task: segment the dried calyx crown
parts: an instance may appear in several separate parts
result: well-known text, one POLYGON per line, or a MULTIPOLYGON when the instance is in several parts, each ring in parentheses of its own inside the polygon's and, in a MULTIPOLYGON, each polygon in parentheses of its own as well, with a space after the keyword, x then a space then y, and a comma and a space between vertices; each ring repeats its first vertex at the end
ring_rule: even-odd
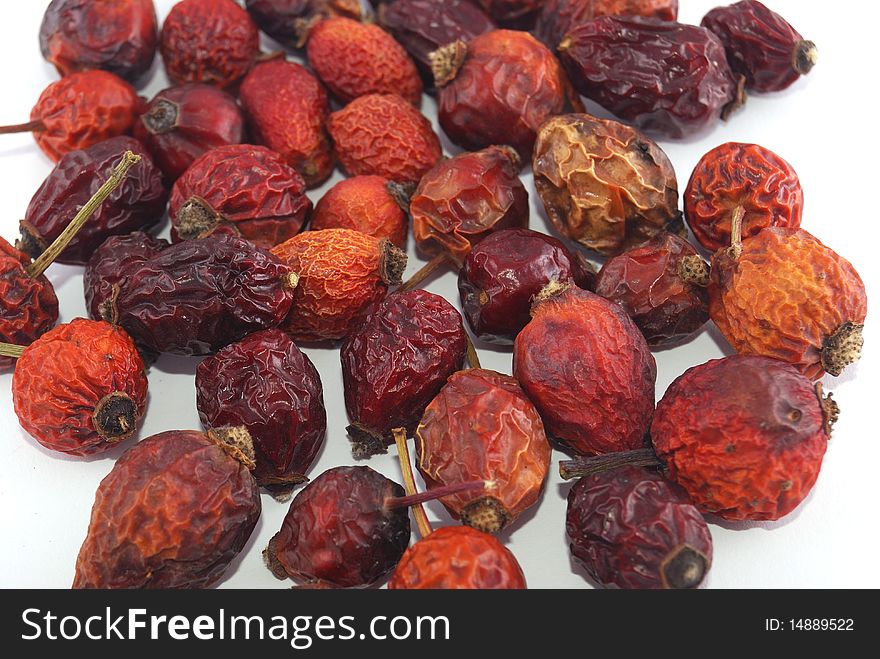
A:
POLYGON ((211 429, 207 431, 207 437, 226 453, 239 462, 249 470, 253 470, 256 466, 255 455, 252 438, 246 428, 242 426, 231 426, 211 429))
POLYGON ((457 75, 466 58, 468 50, 467 44, 461 40, 457 40, 430 53, 429 58, 431 65, 432 73, 434 77, 435 85, 440 88, 446 85, 454 79, 457 75))

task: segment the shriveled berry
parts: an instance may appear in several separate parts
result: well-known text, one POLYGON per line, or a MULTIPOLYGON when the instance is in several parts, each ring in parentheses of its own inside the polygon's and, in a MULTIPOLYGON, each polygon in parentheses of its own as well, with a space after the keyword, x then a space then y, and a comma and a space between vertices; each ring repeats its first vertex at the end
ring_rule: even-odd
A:
POLYGON ((577 25, 597 17, 609 15, 630 15, 652 17, 668 21, 676 21, 678 14, 678 0, 546 0, 536 22, 534 34, 553 50, 571 29, 577 25))
POLYGON ((533 308, 533 318, 517 336, 514 346, 514 374, 541 414, 549 434, 575 453, 592 455, 642 447, 654 411, 656 364, 643 335, 619 306, 580 288, 552 285, 540 294, 533 308))
POLYGON ((225 429, 207 434, 195 431, 167 431, 143 440, 125 453, 98 487, 88 532, 77 559, 74 589, 141 588, 158 589, 209 588, 221 579, 230 564, 245 546, 262 512, 259 490, 249 470, 253 465, 253 454, 246 433, 225 429))
POLYGON ((337 98, 344 103, 369 94, 397 94, 418 108, 421 102, 422 83, 414 63, 400 44, 378 26, 342 17, 331 17, 316 24, 309 34, 307 46, 308 61, 320 79, 337 98))
POLYGON ((359 0, 245 0, 246 9, 262 31, 283 45, 293 48, 302 48, 305 44, 310 29, 318 20, 332 16, 344 16, 355 19, 363 19, 363 11, 359 0))
POLYGON ((441 144, 428 119, 400 96, 390 94, 360 96, 341 110, 331 114, 328 121, 328 130, 334 143, 337 157, 343 168, 351 175, 378 175, 400 183, 417 183, 421 178, 442 156, 441 144))
POLYGON ((297 234, 307 220, 312 208, 303 179, 280 155, 264 147, 251 145, 230 145, 211 150, 199 157, 173 186, 169 206, 169 215, 173 228, 172 238, 190 239, 207 234, 222 224, 232 225, 239 234, 261 247, 269 248, 284 241, 297 234))
POLYGON ((259 30, 246 11, 237 3, 232 0, 181 0, 172 7, 163 25, 160 38, 160 50, 168 76, 174 84, 201 82, 224 88, 234 87, 253 65, 259 53, 259 30))
POLYGON ((211 149, 245 141, 245 125, 244 118, 234 97, 214 87, 200 83, 192 83, 166 89, 158 93, 149 104, 145 112, 135 124, 133 133, 148 149, 169 183, 173 183, 196 159, 211 149))
POLYGON ((599 585, 631 589, 696 589, 704 581, 712 563, 712 538, 702 514, 691 502, 683 489, 655 473, 642 468, 627 466, 615 470, 587 476, 578 481, 569 492, 566 525, 571 553, 599 585))
POLYGON ((725 143, 708 152, 696 166, 684 194, 685 217, 695 236, 702 246, 713 252, 731 245, 731 222, 735 210, 741 206, 746 212, 743 222, 742 238, 750 238, 766 227, 773 226, 800 228, 805 197, 798 176, 788 163, 770 150, 755 144, 725 143))
POLYGON ((481 492, 473 491, 446 496, 440 500, 452 515, 467 525, 489 533, 499 532, 539 500, 548 472, 551 451, 540 416, 515 379, 490 370, 470 369, 454 373, 426 409, 415 435, 417 467, 429 488, 480 480, 492 484, 481 492))
POLYGON ((355 458, 384 452, 393 441, 392 430, 401 427, 411 433, 415 430, 427 406, 438 393, 449 376, 463 367, 467 344, 467 339, 460 314, 444 298, 422 290, 394 293, 364 314, 363 319, 359 319, 341 349, 342 371, 347 413, 351 424, 348 428, 355 458))
POLYGON ((240 92, 241 102, 256 140, 283 156, 289 164, 301 174, 309 187, 319 186, 331 175, 334 165, 331 146, 326 130, 329 107, 326 92, 316 78, 304 67, 279 57, 256 65, 243 81, 240 92))
POLYGON ((526 589, 526 582, 521 567, 512 553, 493 536, 467 526, 449 526, 438 529, 409 548, 403 555, 388 584, 388 589, 526 589))
POLYGON ((603 254, 612 255, 643 244, 662 231, 680 229, 677 180, 670 160, 659 146, 639 131, 623 124, 583 114, 570 114, 552 118, 540 128, 532 162, 535 184, 548 215, 556 228, 565 236, 603 254))
POLYGON ((347 336, 353 329, 352 321, 366 308, 385 297, 389 285, 399 284, 401 275, 406 264, 406 254, 388 241, 347 229, 328 229, 320 231, 306 231, 273 248, 272 253, 299 275, 299 283, 295 292, 293 306, 282 326, 295 340, 306 341, 338 340, 347 336))
POLYGON ((504 229, 488 236, 472 249, 459 272, 458 283, 463 312, 471 328, 480 340, 503 345, 512 344, 516 336, 530 320, 532 301, 539 292, 552 282, 563 284, 573 283, 581 288, 592 290, 595 277, 592 267, 555 238, 527 229, 504 229))
POLYGON ((341 180, 325 193, 316 205, 311 220, 310 227, 315 230, 335 228, 351 229, 378 238, 386 238, 400 248, 405 249, 407 240, 409 197, 407 187, 394 183, 383 177, 363 175, 341 180))
POLYGON ((155 57, 158 41, 158 28, 155 8, 152 0, 52 0, 44 13, 39 35, 41 52, 44 58, 55 66, 62 76, 85 69, 104 69, 132 82, 148 71, 155 57))
POLYGON ((48 331, 27 347, 17 362, 12 384, 12 400, 21 426, 45 448, 72 455, 83 456, 104 452, 134 434, 145 410, 147 399, 147 381, 142 360, 131 338, 120 328, 105 322, 79 318, 48 331))
POLYGON ((521 29, 528 29, 534 22, 544 0, 475 0, 474 2, 490 15, 492 19, 500 23, 521 29))

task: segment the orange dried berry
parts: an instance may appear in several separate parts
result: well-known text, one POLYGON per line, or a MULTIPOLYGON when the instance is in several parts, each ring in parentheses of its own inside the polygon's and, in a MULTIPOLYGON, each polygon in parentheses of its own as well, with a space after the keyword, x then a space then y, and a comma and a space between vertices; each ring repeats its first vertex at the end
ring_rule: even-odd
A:
POLYGON ((426 117, 400 96, 393 94, 374 94, 359 97, 341 110, 330 115, 328 122, 328 129, 335 146, 337 158, 344 169, 351 175, 379 175, 398 182, 417 182, 442 156, 440 140, 426 117))
POLYGON ((387 294, 388 286, 399 284, 406 264, 406 254, 387 240, 376 238, 350 229, 327 229, 304 232, 273 248, 272 253, 292 268, 300 277, 291 311, 281 327, 296 340, 307 341, 336 340, 345 338, 352 326, 352 320, 367 307, 380 300, 387 294))
POLYGON ((415 64, 400 44, 389 34, 376 25, 364 23, 344 17, 332 17, 319 22, 312 28, 307 45, 307 55, 310 64, 321 80, 337 98, 346 103, 360 96, 379 93, 396 93, 417 107, 421 104, 422 82, 415 64))

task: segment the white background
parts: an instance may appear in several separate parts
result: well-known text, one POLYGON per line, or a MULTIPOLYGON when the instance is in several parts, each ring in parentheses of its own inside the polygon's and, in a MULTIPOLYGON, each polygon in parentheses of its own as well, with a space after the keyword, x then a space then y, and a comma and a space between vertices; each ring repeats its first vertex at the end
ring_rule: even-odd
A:
MULTIPOLYGON (((681 190, 702 153, 725 141, 758 142, 788 159, 799 173, 806 195, 804 227, 852 261, 865 280, 871 297, 878 292, 878 157, 880 153, 876 121, 876 47, 880 11, 875 3, 770 0, 771 5, 820 47, 820 62, 812 74, 784 93, 754 98, 729 121, 688 142, 661 143, 675 164, 681 190)), ((879 587, 880 577, 875 565, 878 540, 876 483, 880 458, 877 406, 880 344, 874 313, 870 314, 862 362, 839 379, 825 381, 843 409, 817 485, 806 503, 778 524, 711 526, 716 554, 707 587, 879 587)), ((44 450, 18 427, 10 396, 11 374, 0 376, 0 587, 68 587, 72 580, 76 555, 86 532, 95 489, 124 447, 96 459, 67 458, 44 450)), ((579 569, 570 562, 564 532, 565 499, 568 489, 555 472, 561 453, 554 451, 552 472, 543 499, 503 536, 523 567, 530 587, 579 588, 588 586, 579 569)), ((0 69, 3 73, 0 124, 24 122, 42 89, 58 75, 40 56, 37 36, 45 2, 4 3, 0 32, 0 69)), ((53 166, 28 135, 0 136, 0 233, 12 242, 30 198, 53 166)), ((199 428, 193 382, 196 359, 165 356, 149 371, 150 403, 140 437, 171 429, 199 428)), ((329 423, 326 445, 311 475, 351 461, 337 350, 305 348, 323 378, 329 423)), ((288 506, 263 495, 263 516, 243 555, 231 568, 222 586, 285 588, 291 583, 277 581, 262 564, 261 551, 279 527, 288 506)), ((658 353, 657 398, 684 369, 720 356, 729 349, 713 329, 682 348, 658 353)), ((55 265, 47 272, 58 293, 62 322, 85 314, 80 268, 55 265)), ((484 366, 510 373, 510 351, 479 346, 484 366)), ((680 20, 697 23, 715 1, 682 0, 680 20)), ((524 177, 532 199, 531 228, 550 231, 528 174, 524 177)), ((446 274, 428 287, 458 305, 455 275, 446 274)), ((400 482, 399 468, 390 455, 372 459, 368 464, 400 482)), ((148 98, 167 85, 164 74, 157 69, 141 90, 148 98)), ((449 520, 441 506, 431 505, 428 513, 433 519, 449 520)), ((161 20, 174 2, 155 0, 161 20)), ((420 266, 410 239, 410 274, 420 266)), ((434 100, 426 99, 423 110, 434 119, 434 100)), ((309 193, 315 201, 326 187, 309 193)))

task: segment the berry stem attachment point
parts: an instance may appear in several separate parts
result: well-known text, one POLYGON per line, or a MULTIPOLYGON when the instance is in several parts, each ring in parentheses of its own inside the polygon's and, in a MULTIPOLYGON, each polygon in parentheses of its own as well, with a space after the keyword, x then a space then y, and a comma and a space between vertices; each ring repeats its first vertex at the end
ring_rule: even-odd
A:
POLYGON ((728 251, 730 257, 735 260, 739 258, 742 252, 742 232, 743 222, 745 215, 745 208, 739 205, 733 212, 731 224, 731 245, 728 251))
MULTIPOLYGON (((396 428, 392 432, 398 451, 398 455, 404 482, 405 491, 409 497, 417 496, 418 492, 415 483, 407 441, 407 434, 405 428, 396 428)), ((428 519, 423 506, 421 502, 416 502, 411 508, 421 537, 426 537, 432 533, 433 529, 428 519)))
POLYGON ((39 119, 20 124, 4 126, 0 126, 0 134, 12 134, 28 132, 40 132, 45 130, 45 124, 39 119))
POLYGON ((23 353, 26 347, 7 343, 0 343, 0 356, 18 359, 23 353))
POLYGON ((657 456, 653 450, 649 448, 634 450, 590 457, 578 456, 571 460, 560 462, 559 469, 561 477, 566 480, 570 480, 608 471, 621 467, 630 466, 653 468, 663 467, 663 463, 657 456))

